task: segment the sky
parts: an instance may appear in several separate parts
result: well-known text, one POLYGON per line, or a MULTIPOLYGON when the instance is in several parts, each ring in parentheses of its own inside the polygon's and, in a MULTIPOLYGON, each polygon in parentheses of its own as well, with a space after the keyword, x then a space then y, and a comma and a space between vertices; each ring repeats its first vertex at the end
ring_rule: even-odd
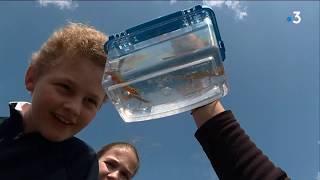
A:
MULTIPOLYGON (((224 65, 230 88, 228 95, 221 99, 226 109, 231 109, 243 128, 260 149, 278 166, 285 170, 293 180, 320 180, 319 161, 320 144, 319 123, 319 1, 172 1, 71 1, 41 1, 0 1, 0 116, 9 116, 8 102, 16 100, 30 101, 30 94, 25 90, 24 81, 24 74, 32 53, 38 49, 54 30, 64 25, 69 21, 86 23, 110 35, 124 30, 161 16, 192 7, 197 4, 206 4, 212 7, 215 12, 221 36, 226 48, 226 58, 224 65)), ((179 179, 188 180, 213 180, 218 179, 194 135, 197 128, 189 112, 179 114, 159 119, 135 123, 124 123, 113 106, 109 101, 102 109, 91 124, 77 135, 96 150, 108 143, 115 141, 128 141, 136 145, 140 155, 141 161, 140 170, 134 179, 141 180, 160 180, 164 179, 173 180, 179 179)))

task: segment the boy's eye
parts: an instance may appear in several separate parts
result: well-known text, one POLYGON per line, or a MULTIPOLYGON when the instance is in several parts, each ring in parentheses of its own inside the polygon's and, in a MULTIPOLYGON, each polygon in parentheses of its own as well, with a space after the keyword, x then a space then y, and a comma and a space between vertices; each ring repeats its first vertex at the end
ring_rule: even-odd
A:
POLYGON ((67 91, 71 90, 71 88, 68 84, 62 83, 58 83, 58 85, 57 83, 58 87, 62 89, 67 91))

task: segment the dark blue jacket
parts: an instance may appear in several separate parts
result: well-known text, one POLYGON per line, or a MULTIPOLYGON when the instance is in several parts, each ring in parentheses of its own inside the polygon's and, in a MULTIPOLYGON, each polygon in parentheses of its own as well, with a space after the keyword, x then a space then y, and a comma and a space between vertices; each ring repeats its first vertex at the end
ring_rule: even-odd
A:
POLYGON ((42 137, 39 133, 33 133, 23 134, 22 116, 15 108, 15 103, 9 105, 10 107, 10 118, 0 120, 0 180, 98 180, 98 162, 95 152, 89 146, 79 139, 75 137, 70 138, 62 142, 51 142, 42 137))

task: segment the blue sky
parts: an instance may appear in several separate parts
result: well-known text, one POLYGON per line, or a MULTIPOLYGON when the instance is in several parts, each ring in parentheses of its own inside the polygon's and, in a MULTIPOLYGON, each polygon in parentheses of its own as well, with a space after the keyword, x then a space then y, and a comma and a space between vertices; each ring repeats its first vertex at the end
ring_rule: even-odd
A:
MULTIPOLYGON (((261 2, 249 1, 232 2, 222 1, 209 1, 216 15, 221 35, 226 47, 226 60, 224 64, 227 74, 231 92, 221 100, 227 109, 232 109, 242 126, 254 141, 273 162, 282 168, 295 180, 305 180, 320 179, 319 166, 319 148, 320 144, 319 129, 319 2, 315 1, 265 1, 261 2), (294 16, 293 11, 300 11, 301 21, 298 25, 287 21, 288 17, 294 16)), ((32 53, 37 50, 53 31, 70 21, 87 23, 108 34, 112 34, 153 19, 170 13, 204 3, 203 1, 97 1, 93 2, 85 1, 72 2, 67 0, 61 4, 43 1, 14 2, 0 1, 0 83, 0 115, 9 115, 7 103, 13 100, 23 100, 30 101, 30 96, 24 88, 24 74, 32 53)), ((188 112, 156 120, 125 124, 109 102, 102 108, 91 125, 77 135, 97 150, 103 145, 115 141, 130 141, 136 145, 141 155, 141 168, 135 179, 148 180, 148 179, 159 180, 165 179, 202 180, 217 179, 215 174, 201 148, 193 135, 197 128, 188 112)))

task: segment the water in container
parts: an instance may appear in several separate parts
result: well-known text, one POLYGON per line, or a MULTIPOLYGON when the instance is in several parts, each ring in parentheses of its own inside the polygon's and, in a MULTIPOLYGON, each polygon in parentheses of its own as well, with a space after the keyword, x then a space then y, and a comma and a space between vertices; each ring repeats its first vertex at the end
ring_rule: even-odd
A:
POLYGON ((224 68, 222 62, 225 57, 225 49, 219 33, 213 10, 209 8, 201 6, 196 6, 190 9, 181 11, 165 16, 156 19, 111 36, 105 46, 105 50, 108 54, 108 57, 102 83, 108 97, 112 102, 124 121, 129 122, 141 121, 159 118, 187 111, 211 102, 226 95, 228 90, 224 68))

